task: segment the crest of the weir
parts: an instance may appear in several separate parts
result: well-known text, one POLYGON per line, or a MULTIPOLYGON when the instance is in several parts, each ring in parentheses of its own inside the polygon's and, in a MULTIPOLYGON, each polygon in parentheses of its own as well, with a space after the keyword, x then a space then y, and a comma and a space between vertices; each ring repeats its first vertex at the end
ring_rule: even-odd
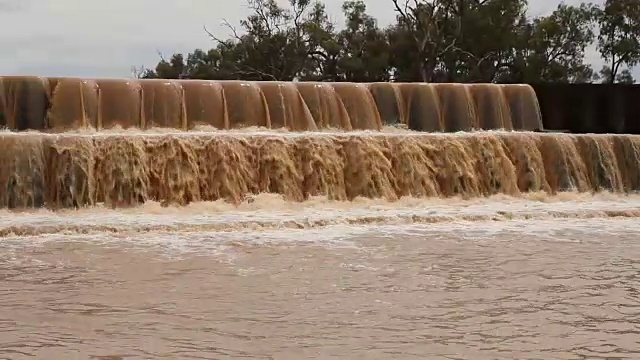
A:
POLYGON ((83 128, 108 129, 116 127, 148 129, 161 127, 188 130, 198 126, 209 126, 219 129, 230 129, 255 126, 274 129, 285 128, 294 131, 310 131, 332 128, 347 130, 380 130, 384 125, 402 124, 413 130, 436 132, 465 131, 482 129, 537 130, 543 127, 538 101, 533 88, 527 85, 466 84, 344 83, 211 81, 193 80, 44 78, 40 77, 1 77, 0 82, 0 127, 16 130, 45 130, 49 132, 61 132, 83 128))
POLYGON ((537 133, 522 130, 542 130, 544 119, 556 129, 624 130, 638 123, 626 120, 638 115, 637 87, 615 87, 592 93, 581 87, 476 84, 318 83, 169 80, 113 80, 64 78, 0 77, 0 126, 18 131, 0 131, 0 207, 16 208, 35 207, 60 208, 86 206, 102 203, 115 207, 136 205, 149 201, 182 205, 197 201, 223 200, 235 203, 243 202, 248 194, 276 193, 288 200, 301 201, 315 195, 337 200, 349 200, 359 197, 397 199, 402 197, 516 195, 524 192, 601 191, 627 192, 640 190, 640 135, 588 135, 537 133), (227 132, 221 131, 141 131, 136 129, 163 128, 189 130, 197 127, 201 130, 252 127, 292 130, 227 132), (415 132, 382 131, 387 124, 404 124, 415 132), (517 131, 447 133, 474 129, 501 129, 517 131), (85 128, 104 130, 114 128, 134 128, 130 131, 77 131, 85 128), (614 119, 613 126, 602 126, 601 116, 614 119), (316 132, 328 128, 347 130, 343 132, 316 132))

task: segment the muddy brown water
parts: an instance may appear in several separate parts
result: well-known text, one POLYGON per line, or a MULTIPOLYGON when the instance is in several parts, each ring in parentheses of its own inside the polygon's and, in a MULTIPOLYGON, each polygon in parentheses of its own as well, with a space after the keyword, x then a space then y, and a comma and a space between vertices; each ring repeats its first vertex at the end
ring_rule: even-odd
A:
POLYGON ((345 203, 316 200, 296 205, 265 194, 252 203, 237 207, 218 203, 196 204, 183 208, 163 208, 154 203, 130 210, 92 209, 52 213, 44 211, 0 212, 0 358, 13 359, 454 359, 640 359, 640 226, 637 218, 640 196, 578 195, 518 199, 505 197, 475 200, 406 200, 396 203, 368 200, 345 203))

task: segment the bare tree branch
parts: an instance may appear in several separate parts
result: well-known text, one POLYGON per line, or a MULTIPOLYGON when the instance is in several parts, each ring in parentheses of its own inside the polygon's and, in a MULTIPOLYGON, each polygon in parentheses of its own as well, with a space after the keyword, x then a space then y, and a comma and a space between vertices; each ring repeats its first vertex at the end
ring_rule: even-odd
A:
MULTIPOLYGON (((235 40, 240 41, 242 40, 241 36, 238 33, 235 27, 230 24, 226 19, 223 19, 223 23, 222 24, 228 28, 231 32, 232 36, 235 40)), ((219 43, 220 44, 225 44, 228 42, 227 41, 220 39, 207 29, 206 25, 202 25, 204 30, 211 39, 219 43)))

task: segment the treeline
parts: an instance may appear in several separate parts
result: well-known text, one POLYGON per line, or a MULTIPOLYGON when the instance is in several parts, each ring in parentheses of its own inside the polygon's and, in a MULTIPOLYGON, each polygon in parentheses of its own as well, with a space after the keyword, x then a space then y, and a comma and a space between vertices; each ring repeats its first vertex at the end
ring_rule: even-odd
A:
POLYGON ((586 3, 576 6, 561 4, 548 16, 534 17, 527 14, 528 4, 526 0, 387 0, 397 19, 390 25, 382 28, 369 13, 363 0, 347 0, 342 7, 346 20, 344 26, 338 27, 330 21, 324 3, 312 0, 289 0, 289 7, 279 6, 277 0, 247 0, 252 12, 237 28, 228 23, 229 37, 221 39, 204 29, 214 42, 214 47, 208 50, 197 49, 188 54, 175 54, 168 59, 161 59, 154 69, 137 69, 136 76, 146 78, 241 80, 278 80, 372 82, 387 81, 531 83, 542 82, 634 82, 631 71, 640 61, 640 0, 607 0, 602 6, 586 3), (593 69, 585 60, 585 49, 595 44, 606 65, 601 69, 593 69))

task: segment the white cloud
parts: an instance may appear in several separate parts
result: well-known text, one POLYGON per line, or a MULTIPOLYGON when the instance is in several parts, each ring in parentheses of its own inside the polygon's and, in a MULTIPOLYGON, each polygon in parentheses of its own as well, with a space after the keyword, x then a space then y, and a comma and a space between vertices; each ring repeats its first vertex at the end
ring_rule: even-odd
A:
MULTIPOLYGON (((157 50, 169 56, 172 52, 188 52, 198 47, 207 48, 213 45, 202 29, 203 24, 219 36, 226 36, 227 30, 220 24, 223 17, 235 24, 249 12, 243 0, 113 0, 107 1, 85 0, 41 0, 37 2, 22 0, 0 0, 0 23, 4 29, 0 33, 0 44, 3 54, 0 58, 0 74, 31 74, 47 76, 75 76, 118 77, 129 76, 131 66, 147 65, 152 67, 158 60, 157 50)), ((395 15, 390 0, 368 0, 369 12, 385 24, 393 21, 395 15)), ((533 15, 547 13, 557 6, 558 0, 530 0, 530 11, 533 15)), ((325 0, 328 9, 334 21, 342 21, 341 8, 342 0, 325 0)), ((597 69, 601 65, 598 54, 594 52, 590 56, 590 61, 597 62, 597 69)), ((574 0, 566 3, 578 2, 574 0)))

